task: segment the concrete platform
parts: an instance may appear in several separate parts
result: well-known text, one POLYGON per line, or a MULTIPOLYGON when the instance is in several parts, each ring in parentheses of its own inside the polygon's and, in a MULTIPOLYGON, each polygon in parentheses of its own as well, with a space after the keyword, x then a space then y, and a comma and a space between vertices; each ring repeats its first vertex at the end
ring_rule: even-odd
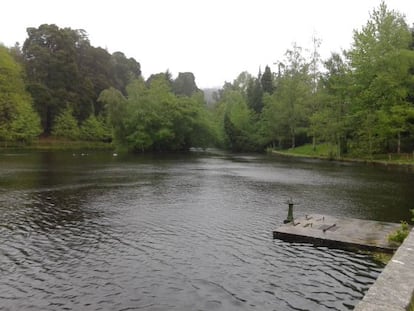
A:
POLYGON ((361 302, 357 305, 354 311, 404 311, 409 310, 413 296, 414 290, 414 231, 413 229, 398 249, 378 278, 368 291, 361 302))
POLYGON ((292 242, 306 242, 318 245, 341 248, 353 248, 374 251, 379 251, 392 253, 399 247, 395 245, 391 245, 388 241, 388 235, 394 232, 402 226, 398 223, 391 223, 365 220, 349 218, 337 217, 315 214, 295 219, 293 222, 283 225, 273 232, 274 238, 292 242))

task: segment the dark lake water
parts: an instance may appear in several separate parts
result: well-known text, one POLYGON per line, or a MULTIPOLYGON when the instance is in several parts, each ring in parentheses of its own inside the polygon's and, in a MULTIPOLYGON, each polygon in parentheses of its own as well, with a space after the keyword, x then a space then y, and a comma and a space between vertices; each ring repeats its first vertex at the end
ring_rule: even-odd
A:
POLYGON ((302 244, 292 244, 272 239, 272 230, 281 224, 287 213, 286 200, 290 197, 299 204, 294 208, 297 215, 320 213, 377 220, 398 222, 409 218, 409 209, 414 207, 414 174, 408 170, 340 163, 280 158, 263 155, 235 155, 217 152, 194 153, 169 156, 114 156, 110 153, 92 153, 83 156, 70 153, 4 153, 0 154, 0 310, 283 310, 352 310, 382 270, 382 266, 373 261, 371 255, 302 244))

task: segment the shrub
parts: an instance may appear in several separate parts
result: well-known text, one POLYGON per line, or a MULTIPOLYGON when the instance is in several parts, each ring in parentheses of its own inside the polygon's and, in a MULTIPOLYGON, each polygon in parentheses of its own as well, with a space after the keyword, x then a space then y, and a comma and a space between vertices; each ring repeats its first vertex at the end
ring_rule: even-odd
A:
POLYGON ((107 142, 111 141, 111 131, 102 118, 97 118, 93 115, 92 115, 83 122, 80 128, 80 139, 87 141, 102 141, 107 142))
POLYGON ((400 245, 408 235, 409 233, 409 228, 407 222, 403 221, 401 223, 401 228, 396 231, 396 232, 392 233, 388 236, 388 240, 391 244, 392 243, 400 245))
POLYGON ((76 120, 73 115, 72 109, 68 108, 58 115, 54 121, 54 125, 52 131, 52 135, 56 137, 66 138, 68 139, 75 140, 79 138, 79 128, 76 120))

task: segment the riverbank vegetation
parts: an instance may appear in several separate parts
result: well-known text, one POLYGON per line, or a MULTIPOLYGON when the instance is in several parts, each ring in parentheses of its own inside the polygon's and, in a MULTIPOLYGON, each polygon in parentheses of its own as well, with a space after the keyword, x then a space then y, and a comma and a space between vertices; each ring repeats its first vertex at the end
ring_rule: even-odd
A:
POLYGON ((389 243, 392 244, 401 245, 405 239, 408 235, 411 229, 409 227, 407 222, 403 221, 401 223, 401 227, 397 230, 389 235, 388 238, 389 243))
POLYGON ((28 36, 22 47, 18 45, 11 48, 0 47, 0 141, 4 147, 13 144, 28 144, 41 137, 70 141, 85 141, 106 144, 133 152, 187 150, 192 147, 216 146, 238 152, 291 149, 300 154, 334 158, 352 157, 374 159, 381 156, 401 158, 400 154, 412 155, 414 142, 414 29, 410 27, 402 14, 389 9, 383 2, 371 12, 370 18, 362 28, 354 31, 352 44, 349 50, 332 53, 328 59, 322 60, 319 53, 321 39, 314 37, 311 50, 307 51, 296 44, 287 50, 284 59, 277 61, 275 71, 267 66, 255 76, 243 71, 233 82, 227 82, 206 102, 192 72, 181 73, 174 79, 169 71, 152 75, 146 80, 142 77, 140 63, 120 52, 110 53, 104 49, 91 45, 85 31, 49 25, 26 29, 28 36))

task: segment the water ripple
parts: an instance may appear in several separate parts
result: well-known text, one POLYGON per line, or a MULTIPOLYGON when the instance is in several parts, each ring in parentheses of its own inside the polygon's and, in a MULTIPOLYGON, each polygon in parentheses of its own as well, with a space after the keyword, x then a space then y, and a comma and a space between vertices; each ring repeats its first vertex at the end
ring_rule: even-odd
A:
POLYGON ((344 186, 353 176, 348 174, 345 179, 323 171, 316 174, 307 167, 291 170, 289 166, 279 163, 259 164, 250 156, 233 159, 226 156, 193 157, 188 161, 157 161, 128 159, 114 163, 112 158, 85 163, 67 158, 56 167, 27 166, 15 169, 8 167, 0 182, 0 310, 260 310, 351 310, 382 270, 368 255, 296 243, 287 243, 272 239, 271 232, 281 222, 285 212, 283 192, 294 184, 298 187, 308 187, 312 184, 323 187, 333 182, 344 186), (32 181, 39 177, 39 182, 12 187, 6 182, 13 182, 20 176, 32 181), (46 173, 54 181, 43 178, 46 173))

